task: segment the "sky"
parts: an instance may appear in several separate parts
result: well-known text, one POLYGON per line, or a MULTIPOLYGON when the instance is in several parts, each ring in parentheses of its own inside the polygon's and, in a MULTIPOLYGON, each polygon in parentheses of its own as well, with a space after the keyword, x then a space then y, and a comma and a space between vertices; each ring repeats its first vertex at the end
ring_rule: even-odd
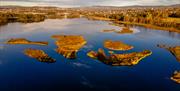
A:
POLYGON ((72 7, 89 6, 98 6, 96 5, 103 6, 128 6, 137 5, 150 6, 161 5, 165 5, 180 4, 180 0, 0 0, 0 6, 11 5, 29 6, 49 6, 66 7, 72 7))

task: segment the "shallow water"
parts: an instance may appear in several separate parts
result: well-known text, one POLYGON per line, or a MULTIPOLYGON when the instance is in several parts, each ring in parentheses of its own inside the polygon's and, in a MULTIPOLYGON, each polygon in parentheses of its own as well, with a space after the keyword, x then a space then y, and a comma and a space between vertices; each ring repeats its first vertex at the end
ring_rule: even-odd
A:
POLYGON ((112 32, 106 33, 101 32, 101 30, 106 29, 115 29, 119 30, 121 27, 109 25, 109 23, 104 21, 94 21, 81 18, 79 19, 65 19, 59 20, 53 19, 45 20, 44 22, 23 24, 21 23, 10 23, 7 25, 0 27, 0 91, 59 91, 76 90, 80 91, 93 90, 102 90, 107 91, 112 90, 116 91, 120 90, 127 91, 170 91, 180 91, 180 85, 173 82, 170 78, 172 74, 175 70, 180 70, 180 64, 172 54, 166 50, 161 48, 157 48, 157 44, 165 44, 174 46, 176 45, 180 45, 180 34, 157 30, 149 29, 142 27, 135 26, 130 28, 136 31, 134 34, 117 34, 112 32), (147 49, 151 50, 153 53, 152 55, 144 59, 138 64, 130 67, 126 66, 112 66, 104 64, 100 61, 94 60, 86 56, 86 53, 91 50, 98 50, 98 48, 103 48, 107 52, 108 50, 103 47, 103 43, 105 39, 119 40, 134 46, 134 49, 127 51, 114 51, 117 53, 123 53, 138 52, 147 49), (56 48, 55 41, 50 36, 54 34, 68 34, 83 35, 88 42, 77 54, 78 58, 74 60, 66 59, 62 56, 56 53, 54 50, 56 48), (23 54, 23 50, 27 48, 31 48, 44 50, 48 55, 56 59, 56 62, 49 64, 40 62, 23 54), (21 37, 34 41, 49 41, 49 46, 27 45, 13 45, 1 44, 5 41, 10 38, 23 38, 21 37))

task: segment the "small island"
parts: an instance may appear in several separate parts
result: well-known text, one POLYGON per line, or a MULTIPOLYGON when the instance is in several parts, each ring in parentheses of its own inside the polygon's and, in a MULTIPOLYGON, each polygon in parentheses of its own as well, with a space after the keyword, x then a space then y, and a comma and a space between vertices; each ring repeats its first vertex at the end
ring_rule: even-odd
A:
POLYGON ((102 30, 102 32, 114 32, 116 30, 114 29, 106 29, 102 30))
POLYGON ((108 65, 117 66, 132 66, 137 64, 144 58, 151 55, 153 53, 149 50, 145 50, 141 52, 135 52, 124 54, 115 54, 113 53, 109 55, 111 56, 107 56, 104 51, 103 49, 99 49, 98 52, 92 51, 88 52, 87 55, 88 56, 91 58, 96 59, 108 65))
POLYGON ((123 51, 132 49, 133 47, 133 46, 126 44, 120 41, 119 41, 105 40, 104 43, 104 47, 111 50, 123 50, 123 51))
POLYGON ((6 43, 7 44, 28 44, 41 45, 48 45, 48 42, 38 41, 30 41, 24 38, 11 38, 13 39, 9 39, 6 43))
POLYGON ((158 47, 168 49, 166 50, 170 51, 176 58, 180 63, 180 46, 175 46, 173 47, 165 45, 157 45, 158 47))
POLYGON ((79 35, 53 35, 52 38, 56 39, 56 42, 55 43, 58 47, 56 50, 58 53, 62 55, 66 58, 72 59, 76 58, 76 54, 80 48, 84 46, 86 43, 86 41, 83 36, 79 35))
POLYGON ((167 49, 176 57, 176 58, 180 63, 180 46, 174 46, 176 47, 171 47, 167 49))
POLYGON ((180 84, 180 71, 175 71, 172 76, 171 79, 172 80, 179 84, 180 84))
POLYGON ((121 34, 132 34, 133 33, 133 29, 132 31, 129 27, 124 27, 124 29, 123 27, 121 31, 116 31, 116 33, 121 34))
POLYGON ((118 34, 130 34, 134 33, 133 30, 132 30, 128 27, 123 27, 122 30, 118 30, 120 31, 113 29, 105 29, 101 31, 103 32, 114 32, 118 34))
POLYGON ((32 58, 34 58, 41 62, 52 63, 56 62, 55 59, 52 58, 47 55, 43 50, 33 49, 25 49, 24 52, 24 54, 32 58))

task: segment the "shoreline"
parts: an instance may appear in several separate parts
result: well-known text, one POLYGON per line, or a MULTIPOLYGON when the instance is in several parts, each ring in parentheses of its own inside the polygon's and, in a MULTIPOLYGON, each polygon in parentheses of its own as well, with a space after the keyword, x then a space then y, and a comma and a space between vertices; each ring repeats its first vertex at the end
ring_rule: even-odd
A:
POLYGON ((177 29, 172 27, 162 27, 150 24, 138 23, 134 22, 130 22, 118 21, 114 19, 107 18, 101 17, 91 16, 89 17, 85 17, 88 19, 98 20, 103 21, 110 21, 114 24, 111 25, 115 24, 117 26, 116 24, 124 24, 133 25, 140 26, 151 29, 157 29, 163 31, 173 32, 180 33, 180 30, 177 29))
POLYGON ((128 22, 118 21, 114 21, 112 22, 118 24, 122 24, 135 25, 145 27, 145 28, 156 29, 163 31, 173 32, 180 33, 180 30, 179 30, 175 28, 173 28, 161 27, 150 24, 137 23, 133 22, 128 22))
MULTIPOLYGON (((171 32, 180 33, 180 30, 177 29, 172 27, 171 28, 167 27, 162 27, 150 24, 139 23, 133 22, 118 21, 114 19, 106 18, 102 17, 90 16, 85 16, 84 18, 88 19, 89 20, 94 20, 105 21, 109 21, 113 23, 112 26, 114 23, 115 26, 119 26, 115 24, 124 24, 133 25, 140 26, 151 29, 157 29, 161 31, 166 31, 171 32)), ((15 23, 13 22, 6 22, 8 23, 0 24, 0 27, 8 24, 9 23, 15 23)), ((45 20, 39 21, 34 21, 37 22, 42 22, 47 19, 50 19, 48 18, 43 19, 45 20)), ((28 23, 35 23, 33 22, 25 22, 28 23)), ((17 21, 17 22, 21 23, 25 23, 23 22, 21 22, 17 21)), ((67 19, 71 19, 73 18, 69 18, 67 19)), ((59 19, 58 17, 57 19, 59 19)), ((63 19, 62 17, 61 19, 63 19)))

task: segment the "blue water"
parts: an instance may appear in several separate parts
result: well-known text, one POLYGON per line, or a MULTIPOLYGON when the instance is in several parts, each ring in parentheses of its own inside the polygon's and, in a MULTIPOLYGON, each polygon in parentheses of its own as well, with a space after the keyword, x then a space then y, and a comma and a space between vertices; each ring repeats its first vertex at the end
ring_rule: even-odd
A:
POLYGON ((180 44, 180 34, 157 30, 149 29, 142 27, 135 26, 131 28, 137 32, 130 34, 117 34, 112 32, 106 33, 101 32, 101 30, 106 29, 116 29, 120 31, 121 27, 109 25, 109 22, 101 21, 94 21, 82 18, 78 19, 65 19, 59 20, 53 19, 45 20, 44 22, 23 24, 21 23, 10 23, 7 25, 0 27, 0 91, 66 91, 70 90, 79 91, 95 90, 100 91, 100 90, 105 91, 180 91, 180 85, 169 79, 175 70, 180 70, 180 64, 172 54, 166 50, 161 48, 157 48, 157 44, 165 44, 175 46, 180 44), (154 53, 152 55, 144 59, 138 64, 130 67, 126 66, 112 66, 104 64, 98 60, 94 60, 86 56, 86 53, 91 50, 98 50, 98 48, 103 48, 107 52, 108 50, 103 47, 103 43, 105 39, 119 40, 134 46, 134 49, 127 51, 114 51, 117 53, 122 53, 139 52, 146 49, 150 50, 154 53), (77 53, 78 58, 73 60, 67 59, 53 51, 56 47, 55 42, 50 36, 54 34, 66 34, 83 35, 86 40, 87 40, 87 44, 77 53), (31 48, 44 50, 48 55, 56 59, 56 62, 51 64, 45 63, 40 62, 23 54, 23 50, 27 48, 31 48), (3 42, 10 38, 26 38, 33 41, 49 41, 49 46, 27 45, 11 45, 3 44, 3 42))

